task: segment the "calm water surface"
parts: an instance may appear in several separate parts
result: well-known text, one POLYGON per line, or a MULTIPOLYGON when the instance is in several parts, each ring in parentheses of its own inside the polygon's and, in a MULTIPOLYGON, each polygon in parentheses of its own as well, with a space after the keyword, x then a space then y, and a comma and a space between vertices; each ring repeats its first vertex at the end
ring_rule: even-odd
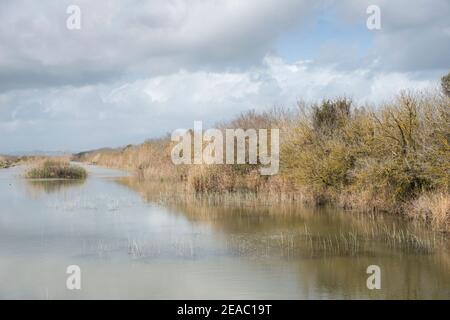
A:
POLYGON ((405 298, 450 299, 450 253, 448 240, 422 226, 388 216, 348 213, 335 209, 318 210, 289 206, 239 205, 229 201, 218 204, 213 201, 192 201, 188 204, 177 203, 163 205, 155 186, 140 182, 117 171, 89 166, 89 178, 83 182, 53 181, 31 181, 21 178, 23 167, 0 170, 0 299, 95 299, 135 298, 140 299, 222 299, 405 298), (77 291, 66 290, 66 268, 70 265, 79 265, 82 272, 82 289, 77 291), (379 265, 382 272, 381 290, 368 290, 366 286, 366 268, 370 265, 379 265))

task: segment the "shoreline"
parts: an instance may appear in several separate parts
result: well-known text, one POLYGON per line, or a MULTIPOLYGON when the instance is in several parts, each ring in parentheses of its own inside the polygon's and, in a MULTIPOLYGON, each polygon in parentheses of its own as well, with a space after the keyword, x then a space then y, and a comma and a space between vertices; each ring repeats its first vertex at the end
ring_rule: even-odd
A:
POLYGON ((130 178, 140 182, 145 185, 155 185, 154 197, 153 201, 166 204, 181 203, 189 203, 195 201, 213 203, 220 205, 225 205, 229 202, 245 206, 271 206, 275 205, 302 206, 306 206, 312 208, 334 208, 342 210, 349 213, 366 214, 380 214, 392 216, 397 216, 408 221, 417 221, 432 229, 445 235, 450 235, 450 229, 443 230, 435 227, 426 219, 413 216, 407 212, 409 203, 404 203, 396 210, 390 210, 386 208, 348 206, 340 199, 329 199, 317 201, 313 195, 300 191, 289 192, 283 191, 276 192, 266 191, 239 190, 233 191, 195 191, 188 185, 188 181, 177 179, 172 176, 162 177, 154 177, 140 178, 138 170, 114 166, 109 166, 104 164, 84 162, 77 162, 80 163, 110 169, 120 170, 128 173, 131 176, 124 176, 119 178, 130 178), (168 190, 159 190, 163 186, 169 186, 168 190))

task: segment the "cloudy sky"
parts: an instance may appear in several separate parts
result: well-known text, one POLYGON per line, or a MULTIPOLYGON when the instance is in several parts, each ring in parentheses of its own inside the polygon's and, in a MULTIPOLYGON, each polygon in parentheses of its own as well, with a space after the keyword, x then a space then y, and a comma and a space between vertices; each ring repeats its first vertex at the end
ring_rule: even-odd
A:
POLYGON ((180 127, 192 127, 194 120, 203 120, 207 126, 249 109, 267 109, 273 106, 293 106, 297 100, 318 101, 323 98, 344 95, 351 97, 358 103, 381 103, 405 88, 424 88, 436 86, 440 76, 450 70, 450 1, 446 0, 334 0, 101 0, 97 1, 81 0, 0 0, 0 154, 36 150, 58 150, 77 151, 106 146, 119 146, 159 136, 180 127), (366 25, 368 5, 378 5, 381 10, 381 30, 369 30, 366 25), (67 7, 77 4, 81 11, 81 28, 76 30, 67 29, 67 7))

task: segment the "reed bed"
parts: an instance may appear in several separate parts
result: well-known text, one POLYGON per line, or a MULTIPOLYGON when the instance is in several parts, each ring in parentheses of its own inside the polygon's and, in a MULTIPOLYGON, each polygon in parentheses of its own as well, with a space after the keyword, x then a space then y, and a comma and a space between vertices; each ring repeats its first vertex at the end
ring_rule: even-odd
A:
POLYGON ((26 172, 25 176, 30 179, 76 179, 81 180, 87 178, 87 171, 83 168, 79 166, 73 165, 68 162, 64 161, 52 160, 44 160, 36 165, 26 172))
MULTIPOLYGON (((225 201, 229 198, 240 198, 245 202, 260 201, 264 203, 291 202, 304 202, 320 205, 331 203, 347 209, 370 212, 387 211, 415 219, 422 219, 435 228, 445 232, 450 231, 450 99, 443 87, 442 91, 431 90, 422 92, 405 91, 392 100, 379 106, 355 105, 349 98, 336 98, 313 104, 299 103, 296 108, 288 109, 276 108, 267 112, 248 112, 240 115, 230 122, 218 124, 218 128, 240 128, 244 129, 280 128, 280 171, 278 175, 268 177, 259 175, 260 164, 224 165, 173 165, 169 155, 173 145, 168 136, 146 142, 140 145, 116 149, 105 149, 76 154, 74 160, 129 170, 143 181, 168 181, 178 185, 179 199, 201 196, 205 201, 225 201)), ((159 191, 158 196, 165 197, 159 191)))

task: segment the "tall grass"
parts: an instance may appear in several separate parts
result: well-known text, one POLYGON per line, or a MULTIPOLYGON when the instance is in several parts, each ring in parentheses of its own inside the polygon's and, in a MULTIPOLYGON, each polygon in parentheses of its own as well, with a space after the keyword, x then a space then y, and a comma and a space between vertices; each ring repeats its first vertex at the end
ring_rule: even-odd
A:
POLYGON ((40 163, 31 169, 26 173, 26 177, 32 179, 84 179, 87 177, 87 173, 85 169, 81 167, 75 165, 71 165, 69 162, 52 160, 45 160, 40 163))
POLYGON ((450 197, 449 193, 439 192, 435 192, 433 193, 426 193, 421 195, 412 201, 407 211, 406 211, 408 215, 414 218, 419 218, 430 223, 440 230, 450 230, 450 197))
POLYGON ((210 165, 174 166, 170 158, 170 151, 173 145, 168 136, 139 145, 116 149, 94 151, 75 155, 77 160, 134 171, 142 180, 164 180, 179 184, 185 192, 203 193, 222 193, 251 192, 266 200, 271 198, 307 201, 318 204, 333 203, 346 208, 371 211, 381 210, 404 214, 416 218, 426 218, 432 225, 450 232, 449 218, 450 168, 450 98, 442 92, 404 92, 390 102, 375 107, 355 105, 349 98, 338 98, 311 105, 300 104, 294 109, 274 109, 269 112, 247 112, 226 123, 219 124, 218 128, 280 128, 280 174, 269 177, 259 175, 258 164, 228 165, 210 165))

